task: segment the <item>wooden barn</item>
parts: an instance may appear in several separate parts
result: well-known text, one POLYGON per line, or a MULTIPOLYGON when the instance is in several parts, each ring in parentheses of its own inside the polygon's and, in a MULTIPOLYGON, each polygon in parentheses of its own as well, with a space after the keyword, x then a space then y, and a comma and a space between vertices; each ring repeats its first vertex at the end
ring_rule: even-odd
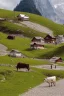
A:
POLYGON ((52 57, 50 60, 50 62, 57 63, 58 62, 62 62, 63 61, 61 57, 52 57))
POLYGON ((12 49, 8 55, 8 56, 15 57, 22 57, 24 56, 20 53, 22 52, 17 51, 19 50, 12 49))
POLYGON ((44 43, 44 39, 41 37, 33 37, 31 41, 32 42, 33 42, 36 43, 34 42, 44 43))
POLYGON ((33 49, 44 49, 44 39, 41 37, 33 37, 33 39, 31 41, 30 48, 33 49))
POLYGON ((51 43, 55 44, 56 38, 49 35, 47 35, 44 39, 45 43, 51 43))
POLYGON ((24 14, 20 14, 17 16, 18 20, 24 21, 28 21, 29 20, 29 16, 27 16, 24 14))
POLYGON ((44 45, 41 43, 40 43, 34 42, 36 43, 31 43, 30 48, 33 49, 44 49, 44 45))

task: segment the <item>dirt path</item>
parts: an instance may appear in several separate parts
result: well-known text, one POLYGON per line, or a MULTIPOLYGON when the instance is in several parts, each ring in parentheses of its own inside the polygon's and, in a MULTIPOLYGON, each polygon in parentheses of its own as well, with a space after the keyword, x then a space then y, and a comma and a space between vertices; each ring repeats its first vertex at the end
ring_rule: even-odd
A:
POLYGON ((18 24, 20 26, 24 26, 24 25, 33 29, 40 32, 46 33, 52 36, 53 36, 53 31, 48 28, 43 26, 39 24, 28 21, 22 21, 24 22, 16 23, 14 24, 18 24))
MULTIPOLYGON (((20 96, 64 96, 64 79, 57 81, 56 86, 48 87, 50 86, 46 83, 45 82, 41 84, 40 85, 28 90, 28 91, 23 94, 19 95, 20 96)), ((34 67, 43 69, 47 69, 51 70, 50 67, 50 65, 41 65, 37 66, 31 66, 34 67)), ((60 70, 64 70, 64 67, 62 66, 57 66, 57 68, 55 69, 54 65, 53 67, 53 70, 60 70)))
POLYGON ((8 48, 2 44, 0 44, 0 56, 3 56, 8 54, 7 48, 8 50, 8 48))
POLYGON ((52 69, 51 69, 51 65, 38 65, 36 66, 37 65, 31 67, 33 67, 43 69, 54 70, 64 70, 64 66, 59 66, 57 64, 55 69, 55 65, 52 65, 52 69))
POLYGON ((40 84, 42 85, 37 86, 34 88, 23 94, 19 95, 20 96, 64 96, 64 79, 60 80, 56 83, 56 86, 50 87, 49 88, 47 83, 46 83, 40 84))

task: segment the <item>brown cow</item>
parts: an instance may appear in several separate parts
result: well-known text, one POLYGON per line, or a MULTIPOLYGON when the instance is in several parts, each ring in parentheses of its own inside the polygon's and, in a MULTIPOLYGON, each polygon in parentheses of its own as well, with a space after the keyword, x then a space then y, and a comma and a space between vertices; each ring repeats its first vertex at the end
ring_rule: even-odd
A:
POLYGON ((23 68, 24 68, 28 69, 28 72, 30 68, 29 68, 29 64, 27 64, 19 62, 16 67, 18 72, 18 69, 23 68))

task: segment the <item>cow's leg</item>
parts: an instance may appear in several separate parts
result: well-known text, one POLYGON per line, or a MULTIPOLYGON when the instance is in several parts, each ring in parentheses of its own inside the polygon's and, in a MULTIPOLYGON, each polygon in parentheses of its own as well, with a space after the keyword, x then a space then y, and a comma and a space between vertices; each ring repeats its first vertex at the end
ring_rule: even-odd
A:
POLYGON ((50 88, 50 84, 49 82, 49 86, 50 88))
POLYGON ((53 82, 53 85, 56 86, 56 82, 53 82))
POLYGON ((30 68, 28 68, 28 70, 29 72, 30 68))
POLYGON ((52 83, 51 81, 51 85, 52 87, 52 83))
POLYGON ((26 67, 29 72, 29 70, 31 68, 28 67, 26 67))
POLYGON ((17 70, 18 72, 18 67, 17 70))

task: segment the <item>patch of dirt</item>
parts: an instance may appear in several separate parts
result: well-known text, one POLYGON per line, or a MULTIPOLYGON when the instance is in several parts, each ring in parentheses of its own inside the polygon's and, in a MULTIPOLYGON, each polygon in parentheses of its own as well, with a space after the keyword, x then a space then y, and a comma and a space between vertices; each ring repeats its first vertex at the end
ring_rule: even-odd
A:
POLYGON ((34 65, 36 66, 30 66, 33 67, 42 69, 54 70, 64 70, 64 67, 62 66, 60 66, 56 65, 56 69, 54 64, 52 67, 52 69, 51 69, 51 65, 36 65, 38 66, 34 65))
POLYGON ((53 36, 53 31, 46 27, 39 24, 28 21, 22 21, 24 22, 20 22, 19 25, 20 26, 22 26, 22 24, 35 30, 40 32, 49 34, 49 35, 53 36))
POLYGON ((2 44, 0 44, 0 56, 4 56, 8 54, 10 52, 6 50, 8 49, 8 48, 2 44))

